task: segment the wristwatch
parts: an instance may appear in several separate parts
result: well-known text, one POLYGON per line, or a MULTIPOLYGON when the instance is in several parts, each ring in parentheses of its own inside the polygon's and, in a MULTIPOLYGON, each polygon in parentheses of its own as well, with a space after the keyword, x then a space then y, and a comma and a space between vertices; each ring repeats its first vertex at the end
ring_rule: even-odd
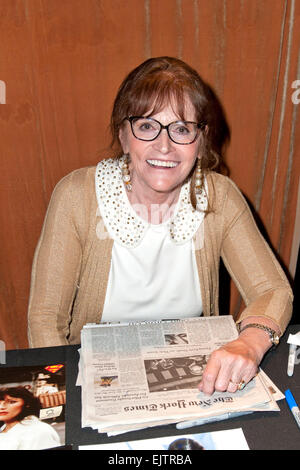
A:
POLYGON ((250 323, 241 328, 239 328, 239 332, 241 333, 243 331, 248 328, 257 328, 267 332, 269 334, 270 340, 272 344, 274 347, 278 345, 279 343, 280 338, 276 331, 264 325, 256 323, 250 323))

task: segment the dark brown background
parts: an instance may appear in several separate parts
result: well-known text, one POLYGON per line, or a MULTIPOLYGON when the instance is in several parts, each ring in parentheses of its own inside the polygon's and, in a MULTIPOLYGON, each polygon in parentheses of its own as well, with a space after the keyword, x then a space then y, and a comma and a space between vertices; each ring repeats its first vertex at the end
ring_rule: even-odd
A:
MULTIPOLYGON (((290 275, 294 275, 295 260, 291 260, 297 202, 299 171, 299 106, 292 103, 292 82, 300 77, 300 1, 295 0, 0 0, 0 79, 6 83, 6 104, 0 104, 0 228, 0 338, 5 341, 7 349, 27 347, 27 309, 32 258, 52 190, 61 177, 76 168, 93 164, 107 155, 105 150, 109 142, 108 126, 112 103, 118 86, 128 71, 150 56, 169 55, 181 58, 196 68, 204 79, 210 83, 223 104, 231 133, 231 141, 227 153, 227 163, 231 171, 230 175, 244 193, 258 217, 264 232, 286 269, 292 266, 290 275)), ((235 288, 231 286, 230 311, 235 314, 243 307, 235 288)))

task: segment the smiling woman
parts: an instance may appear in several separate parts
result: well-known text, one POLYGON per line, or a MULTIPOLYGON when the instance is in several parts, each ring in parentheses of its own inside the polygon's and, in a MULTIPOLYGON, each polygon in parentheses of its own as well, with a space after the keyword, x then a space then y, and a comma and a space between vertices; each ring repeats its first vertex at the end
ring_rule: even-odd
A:
POLYGON ((212 353, 203 373, 200 390, 210 395, 215 390, 235 392, 254 377, 262 357, 284 331, 290 319, 292 310, 292 293, 285 275, 257 228, 245 199, 231 180, 215 171, 221 160, 220 146, 224 133, 217 100, 196 71, 179 59, 166 57, 148 59, 131 72, 121 84, 114 103, 111 119, 113 157, 104 159, 96 166, 74 171, 59 182, 53 193, 34 258, 29 309, 29 342, 32 347, 79 343, 81 330, 85 323, 120 321, 138 321, 201 316, 218 315, 219 264, 221 257, 247 305, 237 322, 241 327, 239 338, 212 353), (99 231, 99 216, 103 230, 99 231))

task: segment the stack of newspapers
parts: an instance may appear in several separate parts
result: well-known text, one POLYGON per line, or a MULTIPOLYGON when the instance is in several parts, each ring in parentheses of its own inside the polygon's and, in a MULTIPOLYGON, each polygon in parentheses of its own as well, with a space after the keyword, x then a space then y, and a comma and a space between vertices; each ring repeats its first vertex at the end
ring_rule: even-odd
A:
POLYGON ((152 321, 135 323, 87 324, 81 331, 81 344, 77 385, 81 386, 82 408, 82 427, 90 427, 108 435, 112 435, 153 426, 175 423, 183 427, 196 420, 204 420, 229 414, 244 414, 256 411, 279 411, 276 401, 283 398, 282 394, 262 371, 242 390, 234 393, 224 392, 215 392, 211 397, 199 392, 198 385, 211 352, 238 336, 236 326, 231 316, 201 317, 180 320, 152 321))

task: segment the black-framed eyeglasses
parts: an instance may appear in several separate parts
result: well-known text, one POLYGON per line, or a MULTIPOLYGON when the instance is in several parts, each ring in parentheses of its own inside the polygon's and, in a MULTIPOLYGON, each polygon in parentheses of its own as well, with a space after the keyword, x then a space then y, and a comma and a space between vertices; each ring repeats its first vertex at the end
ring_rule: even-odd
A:
POLYGON ((199 130, 204 129, 206 123, 203 121, 200 123, 189 121, 177 121, 170 123, 167 126, 163 125, 158 121, 152 118, 139 116, 133 116, 124 118, 130 122, 132 132, 135 138, 144 141, 153 141, 158 137, 163 129, 166 129, 169 137, 174 143, 184 145, 192 144, 195 141, 199 134, 199 130))

